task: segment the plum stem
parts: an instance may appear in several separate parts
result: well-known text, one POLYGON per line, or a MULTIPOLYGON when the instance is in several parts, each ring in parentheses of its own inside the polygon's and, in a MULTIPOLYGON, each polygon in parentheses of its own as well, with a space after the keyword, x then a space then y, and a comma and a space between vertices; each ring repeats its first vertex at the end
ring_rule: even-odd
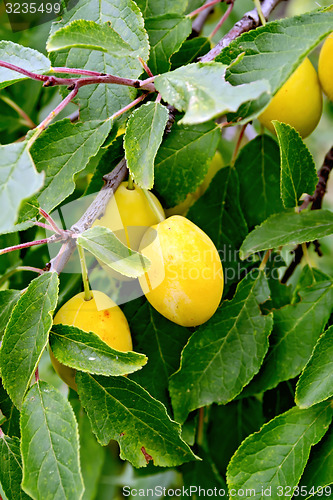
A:
POLYGON ((77 243, 77 247, 79 255, 83 283, 84 291, 84 300, 88 301, 92 299, 93 297, 89 284, 88 271, 85 258, 84 250, 82 246, 78 244, 77 243))
POLYGON ((270 250, 267 250, 259 267, 259 271, 264 271, 268 260, 272 252, 272 249, 268 249, 270 250))
POLYGON ((197 440, 197 444, 200 446, 202 446, 203 441, 204 429, 204 413, 205 407, 200 407, 199 410, 198 421, 197 440))
POLYGON ((266 20, 261 7, 260 0, 254 0, 254 3, 256 8, 262 25, 265 26, 266 24, 266 20))
POLYGON ((133 190, 135 189, 134 185, 134 181, 132 176, 133 175, 129 174, 128 181, 127 189, 129 190, 133 190))

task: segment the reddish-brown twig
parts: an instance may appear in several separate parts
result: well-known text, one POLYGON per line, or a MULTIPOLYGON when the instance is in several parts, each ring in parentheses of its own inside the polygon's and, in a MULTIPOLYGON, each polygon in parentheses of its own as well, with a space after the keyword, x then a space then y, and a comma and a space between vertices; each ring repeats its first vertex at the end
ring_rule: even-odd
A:
POLYGON ((222 3, 220 2, 224 0, 211 0, 195 10, 188 14, 188 17, 192 18, 203 11, 212 7, 218 3, 222 3))
POLYGON ((234 0, 232 0, 229 5, 226 11, 214 29, 210 35, 209 38, 212 39, 228 18, 233 8, 234 4, 234 0))

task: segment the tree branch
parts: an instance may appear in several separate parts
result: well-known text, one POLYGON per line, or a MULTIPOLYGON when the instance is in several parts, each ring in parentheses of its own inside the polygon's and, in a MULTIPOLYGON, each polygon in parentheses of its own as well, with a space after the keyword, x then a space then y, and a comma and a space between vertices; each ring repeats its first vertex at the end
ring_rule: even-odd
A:
MULTIPOLYGON (((214 60, 226 46, 227 46, 235 39, 243 33, 251 30, 256 28, 261 24, 260 19, 258 14, 257 9, 253 9, 245 14, 241 20, 237 22, 229 32, 222 38, 218 44, 205 55, 201 58, 201 62, 208 62, 214 60)), ((263 14, 266 20, 274 9, 282 0, 263 0, 261 6, 263 14)))
MULTIPOLYGON (((127 175, 127 169, 126 160, 122 159, 114 169, 110 173, 103 177, 106 182, 102 189, 101 189, 92 203, 81 217, 78 222, 71 227, 72 232, 79 234, 91 227, 94 221, 103 215, 107 204, 113 195, 115 191, 127 175)), ((64 242, 57 256, 51 260, 45 269, 59 273, 61 273, 76 247, 76 243, 75 238, 70 238, 65 242, 64 242)))
MULTIPOLYGON (((38 75, 22 69, 8 63, 0 61, 0 65, 21 73, 31 78, 44 82, 43 86, 68 85, 73 92, 82 86, 91 84, 108 83, 131 86, 143 90, 150 92, 155 92, 154 77, 147 78, 146 80, 135 80, 117 77, 113 75, 107 75, 96 72, 72 68, 52 68, 53 72, 61 73, 86 75, 88 78, 62 78, 51 75, 38 75)), ((71 232, 79 234, 90 227, 96 219, 102 216, 108 203, 114 192, 124 179, 128 172, 125 158, 119 162, 119 163, 111 173, 103 177, 106 183, 98 194, 93 202, 77 223, 71 227, 71 232)), ((259 25, 259 17, 257 11, 254 10, 244 16, 224 38, 217 47, 225 40, 224 45, 213 55, 214 49, 203 57, 202 61, 207 61, 211 60, 233 39, 243 32, 255 27, 259 25), (251 23, 246 24, 245 18, 253 19, 251 23), (228 43, 225 42, 229 39, 228 43)), ((76 247, 76 238, 68 238, 63 244, 57 256, 51 260, 49 264, 45 267, 45 271, 48 270, 61 273, 76 247)), ((267 17, 280 0, 264 0, 262 10, 267 17)), ((172 125, 172 112, 174 108, 168 106, 171 115, 166 128, 166 134, 172 125)), ((206 19, 206 12, 200 12, 193 24, 193 28, 200 15, 204 15, 206 19)), ((207 6, 207 14, 209 14, 209 7, 207 6)), ((205 4, 211 4, 211 0, 205 4)), ((63 106, 63 101, 59 106, 63 106)), ((50 120, 48 116, 46 120, 50 120)), ((75 112, 75 119, 77 115, 75 112)))
MULTIPOLYGON (((312 203, 311 210, 316 210, 321 209, 324 196, 326 192, 328 179, 331 171, 333 170, 333 146, 326 155, 322 166, 318 172, 318 182, 313 195, 308 195, 299 209, 299 211, 303 210, 308 207, 310 203, 312 203)), ((293 251, 294 256, 293 259, 286 270, 281 280, 281 283, 286 283, 293 273, 296 268, 300 263, 304 254, 302 245, 298 245, 293 251)), ((320 255, 321 253, 318 241, 314 241, 316 252, 320 255)), ((306 243, 307 247, 311 244, 310 243, 306 243)))
POLYGON ((44 82, 43 87, 49 87, 59 85, 64 85, 72 87, 77 86, 81 87, 86 85, 97 84, 115 84, 133 87, 151 92, 155 92, 155 87, 151 79, 143 80, 123 78, 113 75, 73 68, 52 68, 51 71, 57 70, 58 73, 80 74, 89 75, 85 78, 63 78, 50 75, 40 75, 24 69, 10 63, 4 61, 0 61, 0 67, 4 67, 13 71, 15 71, 28 77, 28 78, 44 82))

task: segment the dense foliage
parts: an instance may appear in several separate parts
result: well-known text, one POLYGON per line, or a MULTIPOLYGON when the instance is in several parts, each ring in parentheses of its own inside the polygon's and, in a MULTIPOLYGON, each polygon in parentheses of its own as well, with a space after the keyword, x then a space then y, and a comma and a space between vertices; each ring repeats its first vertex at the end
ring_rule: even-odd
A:
MULTIPOLYGON (((297 2, 263 1, 249 17, 243 14, 254 7, 252 0, 217 1, 209 10, 199 10, 204 0, 79 0, 58 18, 14 33, 4 13, 0 30, 0 248, 0 499, 100 500, 137 497, 203 496, 245 498, 333 497, 333 272, 333 197, 327 180, 333 167, 333 104, 324 95, 322 119, 313 133, 304 140, 292 124, 273 120, 274 132, 266 131, 257 119, 307 56, 317 68, 320 46, 333 29, 333 5, 297 14, 297 2), (179 227, 200 227, 215 246, 224 269, 223 298, 205 320, 179 321, 142 292, 142 277, 153 261, 140 245, 142 227, 160 223, 163 217, 159 201, 168 215, 184 215, 194 224, 174 223, 179 227), (101 334, 95 315, 86 321, 86 330, 73 322, 68 310, 53 325, 53 317, 67 301, 83 290, 89 296, 88 279, 92 288, 109 296, 117 305, 118 322, 128 321, 134 352, 117 347, 101 334), (125 233, 112 217, 108 228, 100 226, 106 205, 127 176, 129 185, 140 187, 140 209, 147 217, 140 223, 123 186, 119 190, 118 208, 126 212, 125 233), (72 383, 70 390, 53 369, 49 352, 59 374, 70 369, 72 383), (273 5, 275 19, 263 25, 258 18, 270 16, 273 5), (126 226, 140 228, 133 238, 126 226)), ((209 292, 189 299, 198 316, 209 307, 209 292)), ((301 101, 290 108, 302 122, 311 103, 301 101)), ((177 257, 188 242, 189 228, 177 240, 177 257)), ((321 96, 315 110, 321 115, 321 96)))

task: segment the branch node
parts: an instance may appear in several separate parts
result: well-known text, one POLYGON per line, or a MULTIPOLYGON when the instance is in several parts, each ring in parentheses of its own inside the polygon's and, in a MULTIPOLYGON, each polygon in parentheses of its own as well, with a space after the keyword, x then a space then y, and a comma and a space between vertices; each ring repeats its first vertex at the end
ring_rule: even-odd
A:
POLYGON ((43 83, 43 87, 51 87, 55 85, 56 85, 57 81, 56 77, 50 76, 49 75, 48 80, 47 80, 43 83))

